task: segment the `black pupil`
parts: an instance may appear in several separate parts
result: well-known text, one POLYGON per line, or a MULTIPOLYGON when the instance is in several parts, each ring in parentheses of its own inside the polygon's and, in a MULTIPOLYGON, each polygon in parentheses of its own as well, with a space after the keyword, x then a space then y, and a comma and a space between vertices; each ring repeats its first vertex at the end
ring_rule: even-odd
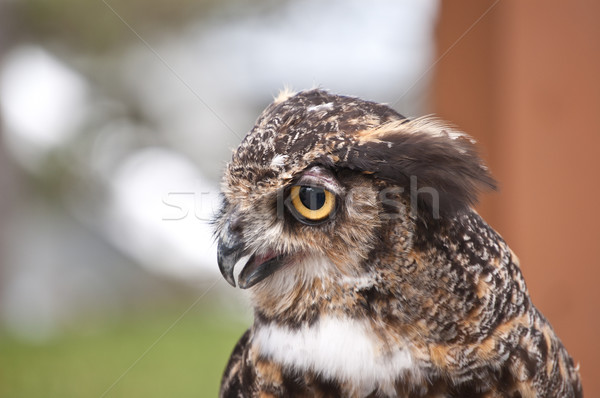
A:
POLYGON ((324 189, 320 188, 313 187, 307 186, 301 186, 299 192, 299 198, 303 205, 307 208, 311 210, 318 210, 322 208, 325 203, 326 197, 324 189))

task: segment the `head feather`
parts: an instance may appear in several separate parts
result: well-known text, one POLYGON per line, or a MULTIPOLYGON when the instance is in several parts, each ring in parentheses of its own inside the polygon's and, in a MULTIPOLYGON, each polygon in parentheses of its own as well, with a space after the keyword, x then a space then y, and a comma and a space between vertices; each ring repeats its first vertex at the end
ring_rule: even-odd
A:
POLYGON ((496 189, 496 184, 477 152, 472 138, 465 134, 432 117, 425 117, 412 120, 393 121, 369 130, 358 132, 355 144, 349 148, 344 149, 344 155, 340 157, 339 166, 370 173, 377 177, 420 192, 429 191, 418 197, 420 206, 430 210, 438 200, 440 213, 451 213, 476 204, 480 190, 496 189), (436 199, 433 192, 438 193, 436 199))

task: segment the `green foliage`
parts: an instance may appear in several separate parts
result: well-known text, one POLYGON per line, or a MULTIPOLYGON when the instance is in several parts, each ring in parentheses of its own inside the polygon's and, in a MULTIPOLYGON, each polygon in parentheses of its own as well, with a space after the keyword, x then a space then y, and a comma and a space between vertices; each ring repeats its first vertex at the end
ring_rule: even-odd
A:
POLYGON ((234 345, 243 332, 246 326, 213 314, 187 314, 156 342, 178 318, 179 313, 171 313, 160 317, 152 316, 116 323, 100 331, 96 330, 91 334, 71 334, 43 344, 32 344, 20 342, 2 335, 0 341, 0 396, 16 398, 23 397, 162 397, 216 397, 222 372, 234 345))

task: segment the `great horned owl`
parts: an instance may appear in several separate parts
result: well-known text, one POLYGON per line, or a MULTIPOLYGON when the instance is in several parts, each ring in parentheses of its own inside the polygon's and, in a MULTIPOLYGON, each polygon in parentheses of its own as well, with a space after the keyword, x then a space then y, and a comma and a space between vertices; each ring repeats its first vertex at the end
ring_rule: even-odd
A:
POLYGON ((224 204, 215 221, 220 271, 229 283, 249 290, 255 314, 254 325, 241 337, 230 358, 222 382, 220 397, 579 397, 583 396, 578 370, 546 319, 532 304, 515 255, 500 236, 472 208, 481 189, 494 188, 494 181, 478 156, 470 137, 432 118, 407 119, 384 105, 314 89, 296 94, 282 94, 264 111, 227 166, 222 186, 224 204))

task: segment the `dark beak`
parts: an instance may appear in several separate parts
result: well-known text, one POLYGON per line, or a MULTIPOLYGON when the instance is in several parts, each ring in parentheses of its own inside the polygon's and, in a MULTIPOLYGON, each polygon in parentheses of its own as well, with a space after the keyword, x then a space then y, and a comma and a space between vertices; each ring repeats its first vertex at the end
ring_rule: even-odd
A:
MULTIPOLYGON (((218 242, 218 263, 220 271, 229 284, 235 287, 234 268, 236 264, 244 255, 249 254, 245 252, 245 246, 240 233, 231 228, 231 224, 229 221, 225 227, 225 232, 220 238, 218 242)), ((250 288, 281 268, 284 263, 284 257, 273 252, 258 255, 254 254, 250 257, 240 273, 238 279, 239 287, 242 289, 250 288)))
POLYGON ((217 250, 218 264, 221 273, 228 283, 235 287, 236 285, 233 273, 235 265, 243 255, 244 248, 244 244, 239 233, 235 231, 232 231, 230 223, 227 221, 225 233, 221 238, 219 238, 217 250))
POLYGON ((250 258, 238 277, 239 287, 245 289, 252 287, 266 278, 282 267, 283 263, 283 256, 277 256, 273 253, 270 254, 261 256, 254 255, 250 258))

